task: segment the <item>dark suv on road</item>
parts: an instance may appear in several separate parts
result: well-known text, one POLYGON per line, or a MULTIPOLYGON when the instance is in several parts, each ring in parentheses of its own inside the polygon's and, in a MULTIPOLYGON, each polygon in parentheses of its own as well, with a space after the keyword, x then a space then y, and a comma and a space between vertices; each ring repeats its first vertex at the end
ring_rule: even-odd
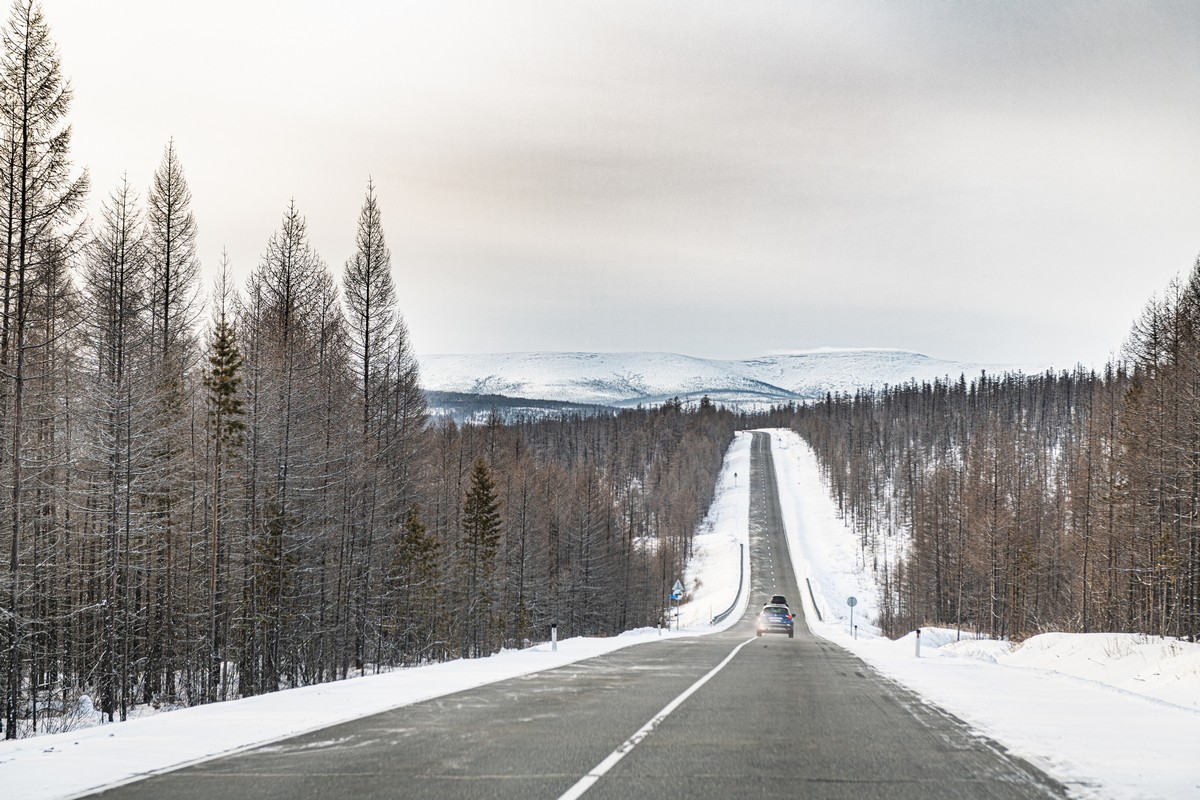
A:
POLYGON ((794 618, 787 606, 778 604, 766 604, 758 616, 756 627, 756 635, 760 637, 765 633, 786 633, 789 638, 794 638, 794 618))

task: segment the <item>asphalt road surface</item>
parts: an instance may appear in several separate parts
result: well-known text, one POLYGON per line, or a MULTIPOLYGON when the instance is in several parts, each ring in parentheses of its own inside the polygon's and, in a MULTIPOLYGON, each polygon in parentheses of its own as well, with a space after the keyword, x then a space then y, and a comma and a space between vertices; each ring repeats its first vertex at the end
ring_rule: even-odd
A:
POLYGON ((721 798, 888 798, 1044 798, 1065 796, 1063 788, 1039 771, 877 673, 843 649, 810 635, 801 618, 793 640, 778 634, 754 638, 753 614, 773 594, 784 594, 798 612, 800 596, 787 553, 767 434, 755 433, 751 461, 751 600, 748 614, 728 631, 708 636, 635 646, 606 656, 413 705, 131 783, 93 796, 108 799, 345 798, 619 798, 701 800, 721 798))

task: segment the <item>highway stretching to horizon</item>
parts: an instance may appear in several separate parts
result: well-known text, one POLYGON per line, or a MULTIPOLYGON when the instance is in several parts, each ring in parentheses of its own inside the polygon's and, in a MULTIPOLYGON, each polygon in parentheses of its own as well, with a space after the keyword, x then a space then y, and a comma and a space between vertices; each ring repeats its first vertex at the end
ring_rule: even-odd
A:
POLYGON ((550 800, 801 798, 840 800, 1018 799, 1066 797, 1065 788, 1028 763, 879 674, 851 653, 808 632, 786 543, 768 433, 755 433, 751 453, 751 574, 749 610, 732 628, 713 634, 633 646, 608 655, 430 700, 150 777, 91 795, 106 800, 220 800, 224 798, 546 798, 550 800), (756 610, 774 594, 785 594, 798 617, 794 640, 782 635, 754 636, 756 610))

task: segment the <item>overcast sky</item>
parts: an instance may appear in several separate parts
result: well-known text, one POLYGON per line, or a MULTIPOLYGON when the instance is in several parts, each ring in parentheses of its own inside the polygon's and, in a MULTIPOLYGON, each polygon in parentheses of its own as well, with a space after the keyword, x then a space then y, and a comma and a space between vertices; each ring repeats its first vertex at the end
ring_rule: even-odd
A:
POLYGON ((377 186, 403 312, 418 353, 536 350, 664 350, 714 358, 826 346, 896 347, 946 358, 1007 363, 1102 364, 1150 296, 1192 265, 1200 251, 1200 10, 1198 2, 723 2, 514 2, 247 0, 42 0, 75 93, 73 159, 92 173, 94 209, 125 174, 145 188, 173 136, 192 189, 205 271, 210 278, 226 248, 240 277, 251 272, 292 197, 307 218, 312 242, 339 276, 353 245, 354 228, 369 176, 377 186))

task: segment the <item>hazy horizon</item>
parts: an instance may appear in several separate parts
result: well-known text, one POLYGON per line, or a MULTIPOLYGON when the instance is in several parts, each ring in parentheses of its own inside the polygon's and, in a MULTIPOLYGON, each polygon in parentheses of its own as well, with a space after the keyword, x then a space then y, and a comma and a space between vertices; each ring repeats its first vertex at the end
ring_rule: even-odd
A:
POLYGON ((417 353, 417 356, 438 357, 474 357, 528 355, 587 355, 612 356, 646 354, 672 355, 708 361, 744 361, 767 357, 866 353, 893 353, 919 356, 936 361, 974 366, 1049 367, 1070 369, 1076 364, 999 362, 987 362, 977 359, 955 359, 944 357, 939 354, 889 347, 864 346, 860 347, 819 346, 805 349, 774 348, 760 352, 729 356, 712 356, 702 353, 667 350, 630 349, 618 350, 561 350, 539 349, 513 350, 477 350, 466 352, 437 352, 417 353))

